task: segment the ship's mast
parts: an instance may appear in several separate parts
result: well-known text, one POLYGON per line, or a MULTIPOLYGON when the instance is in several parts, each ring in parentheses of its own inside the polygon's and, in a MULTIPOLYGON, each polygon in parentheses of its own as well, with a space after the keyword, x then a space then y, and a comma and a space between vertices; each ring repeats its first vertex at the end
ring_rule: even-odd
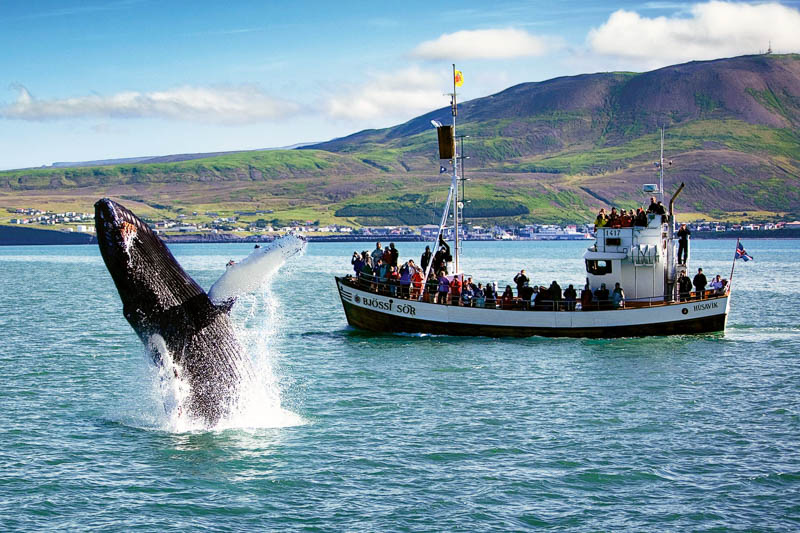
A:
POLYGON ((664 138, 664 128, 662 125, 661 132, 660 158, 659 165, 660 170, 659 181, 659 199, 663 205, 664 197, 664 138))
MULTIPOLYGON (((459 239, 459 231, 460 221, 458 190, 458 175, 457 166, 459 157, 458 154, 458 143, 454 142, 453 159, 451 160, 452 172, 453 205, 454 231, 454 273, 460 272, 459 265, 460 248, 459 239)), ((451 98, 453 137, 455 142, 456 137, 457 98, 456 91, 456 71, 455 64, 452 65, 453 73, 453 91, 451 98)))
MULTIPOLYGON (((459 237, 460 215, 458 192, 458 163, 459 159, 458 150, 458 144, 456 140, 455 131, 457 111, 457 99, 456 88, 460 82, 456 78, 457 72, 453 63, 453 91, 451 95, 452 126, 444 126, 436 120, 430 120, 436 129, 439 143, 439 158, 449 160, 452 167, 451 184, 444 207, 437 235, 437 239, 433 244, 434 250, 439 246, 439 240, 443 238, 444 230, 447 226, 451 205, 453 209, 454 248, 453 252, 454 274, 459 273, 460 261, 460 246, 459 237)), ((424 278, 426 283, 429 278, 433 261, 431 261, 426 268, 424 278)), ((424 293, 420 292, 420 300, 424 293)), ((442 167, 442 173, 446 170, 442 167)))

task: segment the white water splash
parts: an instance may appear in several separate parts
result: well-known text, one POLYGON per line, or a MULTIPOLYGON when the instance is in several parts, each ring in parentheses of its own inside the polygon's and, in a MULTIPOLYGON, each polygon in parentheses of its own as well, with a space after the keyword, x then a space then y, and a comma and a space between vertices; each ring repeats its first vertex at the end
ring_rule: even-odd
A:
POLYGON ((157 362, 152 365, 153 371, 151 376, 154 396, 159 397, 163 405, 164 411, 163 428, 175 432, 191 431, 192 421, 183 414, 188 412, 185 406, 189 397, 190 387, 188 383, 183 380, 179 366, 175 364, 173 357, 164 340, 159 334, 151 336, 146 347, 146 357, 152 362, 157 362))
POLYGON ((228 416, 221 420, 212 428, 207 427, 204 420, 194 418, 184 406, 190 394, 190 385, 182 379, 180 366, 175 365, 163 339, 158 334, 151 338, 147 348, 148 358, 155 356, 152 360, 160 360, 161 364, 151 366, 151 396, 159 398, 163 415, 154 421, 158 429, 174 433, 236 429, 251 430, 297 426, 306 423, 302 417, 284 408, 281 402, 281 383, 276 371, 280 357, 274 346, 274 340, 280 333, 281 316, 277 299, 272 295, 271 286, 274 275, 291 256, 302 255, 305 249, 304 241, 298 240, 290 245, 272 247, 271 252, 259 258, 261 270, 257 275, 252 270, 247 278, 229 278, 225 285, 225 298, 236 298, 231 318, 234 324, 237 337, 253 366, 255 379, 242 382, 239 397, 228 416), (254 288, 251 280, 256 275, 260 284, 254 288))

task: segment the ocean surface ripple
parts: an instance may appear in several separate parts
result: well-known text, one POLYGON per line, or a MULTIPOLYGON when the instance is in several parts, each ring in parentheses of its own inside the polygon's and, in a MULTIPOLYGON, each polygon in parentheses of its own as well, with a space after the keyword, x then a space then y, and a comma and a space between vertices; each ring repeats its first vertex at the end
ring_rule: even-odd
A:
MULTIPOLYGON (((179 431, 166 423, 142 345, 124 319, 116 291, 95 247, 0 247, 0 366, 0 530, 133 530, 500 531, 542 528, 588 530, 798 530, 800 523, 800 242, 762 239, 745 243, 756 261, 736 266, 731 316, 725 334, 613 340, 452 338, 444 336, 366 334, 346 326, 332 276, 349 272, 352 251, 367 248, 367 243, 311 244, 306 255, 287 265, 261 294, 236 311, 241 330, 265 379, 263 412, 213 431, 179 431)), ((479 281, 506 284, 524 267, 537 283, 583 284, 581 254, 587 243, 467 243, 465 269, 479 281)), ((223 271, 226 260, 246 256, 250 245, 174 245, 175 257, 207 289, 223 271)), ((695 241, 691 263, 711 274, 729 276, 735 241, 695 241)), ((399 243, 401 257, 418 259, 424 243, 399 243)))

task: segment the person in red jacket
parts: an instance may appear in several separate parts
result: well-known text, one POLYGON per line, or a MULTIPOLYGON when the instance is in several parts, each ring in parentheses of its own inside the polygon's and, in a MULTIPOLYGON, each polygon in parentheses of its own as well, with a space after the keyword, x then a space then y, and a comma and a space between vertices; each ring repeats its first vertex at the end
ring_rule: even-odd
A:
POLYGON ((451 299, 452 305, 460 305, 460 298, 461 294, 462 282, 458 276, 454 276, 452 281, 450 283, 450 289, 451 299))
POLYGON ((422 291, 423 281, 423 272, 419 269, 415 269, 411 275, 411 290, 410 299, 418 299, 422 291))

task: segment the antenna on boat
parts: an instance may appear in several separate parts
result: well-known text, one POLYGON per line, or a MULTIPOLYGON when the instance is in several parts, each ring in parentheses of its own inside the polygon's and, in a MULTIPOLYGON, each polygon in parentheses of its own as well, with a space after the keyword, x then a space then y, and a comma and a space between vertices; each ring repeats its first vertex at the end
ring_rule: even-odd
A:
POLYGON ((665 161, 664 156, 665 127, 662 125, 660 132, 660 160, 654 164, 659 168, 659 185, 658 187, 659 199, 663 204, 664 198, 664 171, 665 163, 668 167, 672 165, 672 160, 665 161))

